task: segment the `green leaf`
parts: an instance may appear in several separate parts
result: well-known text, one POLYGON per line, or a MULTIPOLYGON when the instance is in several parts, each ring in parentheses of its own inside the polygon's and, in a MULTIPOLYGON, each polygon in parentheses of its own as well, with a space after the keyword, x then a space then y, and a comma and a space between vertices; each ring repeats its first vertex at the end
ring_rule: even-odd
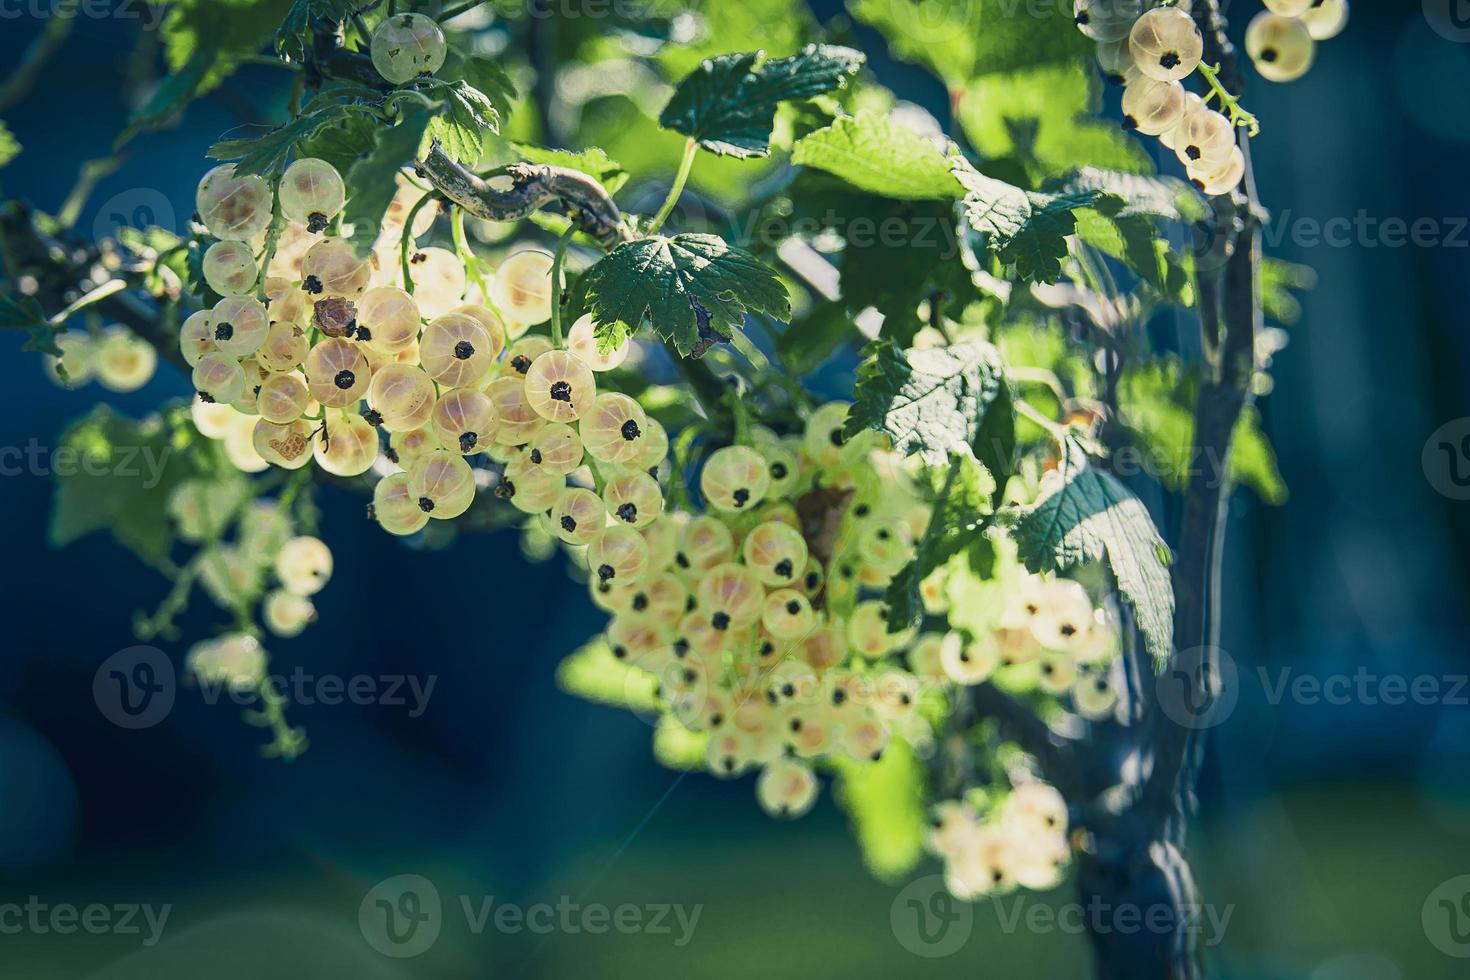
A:
POLYGON ((706 752, 709 739, 709 732, 692 732, 670 714, 660 717, 653 736, 654 757, 662 766, 679 771, 702 771, 706 765, 706 752))
POLYGON ((716 235, 686 234, 671 238, 655 237, 624 243, 587 271, 585 281, 589 307, 597 324, 598 341, 614 346, 636 329, 646 315, 658 335, 675 346, 681 356, 699 356, 711 344, 742 325, 747 311, 764 313, 783 319, 789 316, 789 301, 785 287, 774 273, 747 252, 731 246, 716 235))
POLYGON ((842 87, 862 66, 865 56, 849 48, 810 44, 795 56, 758 62, 761 52, 720 55, 706 60, 679 83, 659 118, 660 125, 696 139, 705 150, 741 158, 767 155, 777 105, 784 100, 808 98, 842 87))
POLYGON ((857 188, 883 197, 914 200, 955 198, 962 193, 945 154, 931 139, 895 121, 891 116, 866 110, 858 115, 839 119, 830 126, 812 133, 796 143, 792 158, 794 164, 809 166, 834 174, 857 188))
POLYGON ((195 97, 216 61, 217 52, 213 47, 205 46, 195 51, 184 65, 161 82, 147 101, 133 113, 127 126, 115 142, 114 149, 120 148, 145 129, 163 124, 195 97))
POLYGON ((518 159, 532 163, 565 167, 583 172, 599 181, 612 196, 628 181, 629 174, 600 147, 591 147, 577 152, 566 150, 546 148, 523 143, 512 143, 511 147, 518 159))
POLYGON ((1098 196, 1095 206, 1102 214, 1114 219, 1141 216, 1183 223, 1199 220, 1204 215, 1204 202, 1191 184, 1176 178, 1103 169, 1096 167, 1081 167, 1047 183, 1044 189, 1063 196, 1075 196, 1095 192, 1098 196))
POLYGON ((1059 572, 1082 564, 1106 560, 1118 582, 1120 593, 1133 607, 1147 646, 1159 665, 1172 653, 1174 596, 1168 568, 1172 556, 1143 503, 1112 475, 1091 465, 1083 448, 1074 438, 1068 438, 1059 468, 1045 478, 1041 498, 1019 518, 1012 530, 1022 560, 1032 572, 1059 572))
POLYGON ((844 428, 850 438, 868 427, 890 435, 895 450, 905 456, 919 453, 925 462, 936 467, 945 464, 952 453, 973 458, 987 409, 1005 386, 1004 369, 998 350, 986 342, 966 342, 945 347, 900 349, 893 342, 881 339, 869 347, 868 356, 859 369, 854 401, 844 428))
POLYGON ((396 177, 400 169, 414 163, 429 122, 428 114, 421 108, 408 107, 397 126, 376 130, 376 143, 372 150, 351 167, 346 183, 352 192, 345 205, 343 220, 353 226, 352 243, 360 256, 366 256, 380 231, 383 217, 397 190, 396 177))
POLYGON ((972 551, 971 567, 979 567, 991 559, 992 544, 986 534, 994 511, 992 500, 997 488, 997 480, 975 459, 957 454, 951 457, 949 469, 935 488, 936 494, 934 509, 925 534, 917 545, 914 559, 898 573, 890 583, 884 597, 888 610, 887 622, 890 632, 900 632, 918 623, 925 612, 919 587, 929 575, 963 552, 972 551))
POLYGON ((21 150, 21 146, 4 123, 0 120, 0 168, 4 167, 16 157, 21 150))
POLYGON ((1060 275, 1062 259, 1068 254, 1067 237, 1076 231, 1076 210, 1096 203, 1102 195, 1100 191, 1088 190, 1056 195, 1027 191, 980 173, 962 158, 955 158, 954 174, 967 191, 964 200, 964 215, 973 229, 987 236, 989 245, 1001 260, 1026 280, 1052 282, 1060 275))
POLYGON ((385 125, 367 113, 352 112, 344 117, 324 125, 299 143, 297 148, 301 156, 321 159, 331 164, 342 174, 346 175, 355 162, 375 145, 377 131, 385 125))
POLYGON ((1293 294, 1293 290, 1313 290, 1317 283, 1317 275, 1311 267, 1268 257, 1262 261, 1260 271, 1260 287, 1263 308, 1267 316, 1286 326, 1294 325, 1300 320, 1302 313, 1301 303, 1293 294))
POLYGON ((658 708, 657 679, 653 674, 628 664, 614 657, 606 641, 599 636, 565 658, 556 669, 557 684, 565 691, 591 701, 638 710, 653 711, 658 708))
POLYGON ((173 487, 196 473, 196 455, 171 437, 169 425, 157 416, 138 422, 120 415, 103 404, 65 431, 51 463, 57 477, 49 534, 53 547, 61 547, 98 530, 110 530, 117 540, 151 565, 166 559, 173 541, 173 527, 166 508, 173 487))
POLYGON ((312 41, 312 19, 323 22, 339 24, 351 15, 359 5, 355 0, 295 0, 276 34, 276 49, 285 59, 299 63, 304 62, 312 41))
POLYGON ((18 302, 0 294, 0 329, 24 330, 29 335, 21 350, 49 354, 55 357, 61 357, 63 353, 55 343, 56 327, 45 314, 38 301, 31 297, 26 297, 18 302))
POLYGON ((292 152, 300 142, 311 137, 324 127, 340 121, 350 111, 346 105, 331 105, 295 119, 258 137, 221 141, 211 146, 207 153, 210 158, 225 161, 236 160, 235 173, 239 175, 271 175, 283 171, 292 152))
POLYGON ((488 58, 468 54, 451 45, 444 66, 436 73, 437 77, 449 81, 463 81, 489 99, 502 120, 510 115, 517 93, 513 80, 499 62, 488 58))
POLYGON ((430 134, 439 141, 446 155, 458 162, 472 165, 478 162, 483 152, 485 137, 499 132, 500 115, 492 102, 486 95, 463 80, 451 83, 435 80, 435 84, 426 88, 444 98, 444 110, 432 118, 429 127, 430 134))
POLYGON ((837 802, 847 812, 867 866, 874 875, 884 880, 897 879, 912 870, 922 860, 928 825, 925 812, 925 776, 923 766, 908 743, 894 736, 878 761, 857 762, 842 756, 834 757, 835 780, 834 795, 837 802))

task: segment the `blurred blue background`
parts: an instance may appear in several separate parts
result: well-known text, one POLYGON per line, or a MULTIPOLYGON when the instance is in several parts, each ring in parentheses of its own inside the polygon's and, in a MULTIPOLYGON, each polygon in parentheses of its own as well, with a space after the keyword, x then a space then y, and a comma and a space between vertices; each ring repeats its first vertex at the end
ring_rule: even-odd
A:
MULTIPOLYGON (((0 570, 6 627, 0 646, 0 902, 171 904, 163 943, 145 948, 138 936, 0 932, 0 976, 33 978, 287 975, 291 977, 698 977, 1085 976, 1085 939, 1064 930, 1007 927, 992 905, 979 905, 966 947, 946 959, 917 959, 894 940, 888 910, 902 884, 873 881, 830 798, 794 825, 772 823, 757 810, 749 777, 731 784, 667 771, 650 758, 648 725, 627 713, 570 698, 552 680, 557 660, 601 628, 602 617, 556 563, 526 564, 514 532, 464 539, 452 553, 411 552, 364 523, 360 498, 322 494, 323 535, 336 552, 336 576, 316 601, 322 621, 296 640, 270 643, 276 661, 320 673, 437 677, 428 710, 417 718, 394 706, 294 706, 290 718, 310 731, 312 749, 291 764, 257 758, 259 733, 185 688, 165 723, 135 733, 111 726, 91 699, 96 665, 131 643, 132 612, 155 607, 168 585, 101 535, 56 553, 46 545, 50 480, 31 473, 0 478, 5 554, 0 570), (508 903, 703 904, 691 942, 676 947, 674 935, 474 933, 459 911, 459 895, 508 903), (378 881, 406 872, 432 879, 448 909, 439 943, 417 960, 391 961, 368 948, 357 928, 358 903, 378 881)), ((1466 689, 1470 505, 1437 492, 1421 460, 1431 432, 1470 413, 1470 181, 1470 46, 1435 32, 1418 4, 1362 3, 1307 77, 1290 87, 1253 83, 1246 102, 1266 124, 1253 149, 1262 196, 1278 218, 1268 251, 1318 271, 1262 409, 1292 499, 1279 509, 1237 493, 1229 539, 1225 647, 1240 670, 1240 705, 1214 739, 1201 788, 1204 816, 1190 841, 1206 900, 1232 917, 1211 959, 1220 976, 1325 980, 1427 980, 1467 975, 1426 936, 1425 901, 1439 883, 1470 871, 1470 687, 1466 689), (1439 678, 1433 704, 1309 703, 1272 697, 1282 678, 1356 675, 1439 678), (1443 245, 1392 247, 1360 223, 1341 245, 1312 242, 1311 224, 1358 217, 1433 221, 1443 245)), ((85 16, 27 100, 0 113, 26 150, 0 174, 4 193, 55 210, 85 160, 106 156, 128 111, 122 99, 136 21, 85 16)), ((107 233, 142 207, 181 231, 208 146, 224 131, 279 110, 282 73, 252 66, 170 128, 135 141, 120 168, 99 183, 77 227, 107 233)), ((60 390, 12 335, 0 338, 0 446, 52 445, 62 427, 102 398, 136 416, 189 387, 169 366, 136 395, 60 390)), ((944 92, 917 68, 889 60, 873 34, 859 30, 879 80, 944 117, 944 92)), ((15 4, 0 22, 0 65, 11 64, 44 23, 15 4)), ((201 600, 182 626, 200 636, 219 618, 201 600)), ((1236 38, 1257 4, 1237 1, 1230 8, 1236 38)), ((1066 887, 1033 903, 1069 902, 1066 887)), ((162 645, 178 663, 186 645, 162 645)))

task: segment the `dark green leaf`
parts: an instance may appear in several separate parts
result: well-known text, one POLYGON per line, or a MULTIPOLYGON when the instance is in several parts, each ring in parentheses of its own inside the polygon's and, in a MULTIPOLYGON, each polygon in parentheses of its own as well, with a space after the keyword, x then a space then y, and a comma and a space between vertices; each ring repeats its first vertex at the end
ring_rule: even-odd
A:
POLYGON ((351 15, 359 6, 358 0, 295 0, 276 34, 276 50, 287 59, 298 63, 306 61, 306 54, 312 43, 312 23, 314 19, 326 23, 339 24, 351 15))
POLYGON ((660 125, 698 140, 702 147, 714 153, 740 157, 767 156, 776 107, 784 100, 807 98, 841 87, 863 65, 864 55, 849 48, 811 44, 796 55, 757 63, 761 52, 720 55, 706 60, 679 83, 659 119, 660 125))
POLYGON ((867 358, 859 369, 854 401, 844 429, 850 437, 868 428, 889 434, 896 451, 907 456, 918 452, 928 465, 941 466, 954 454, 973 458, 987 409, 1005 386, 1004 368, 998 351, 991 345, 978 342, 959 343, 948 347, 899 349, 893 342, 881 339, 870 346, 867 358))
POLYGON ((56 330, 38 302, 33 297, 27 297, 17 302, 0 294, 0 329, 24 330, 29 336, 22 350, 49 354, 55 357, 62 357, 62 352, 55 343, 56 330))
POLYGON ((1022 560, 1032 572, 1057 572, 1090 562, 1108 561, 1121 593, 1133 607, 1146 645, 1159 665, 1172 653, 1174 594, 1168 568, 1172 556, 1143 503, 1112 475, 1091 466, 1083 448, 1069 437, 1059 467, 1044 480, 1042 494, 1034 506, 1023 514, 1012 530, 1022 560))
POLYGON ((1102 195, 1100 191, 1088 190, 1056 195, 1026 191, 978 172, 966 161, 957 158, 954 173, 967 192, 964 201, 965 216, 972 228, 986 236, 990 247, 1005 264, 1014 268, 1019 276, 1028 280, 1050 282, 1060 276, 1062 259, 1067 255, 1067 239, 1076 229, 1076 210, 1096 203, 1102 195))
POLYGON ((485 137, 499 132, 500 115, 490 98, 463 80, 452 83, 438 83, 428 89, 444 99, 444 110, 431 119, 429 131, 450 158, 469 165, 477 163, 483 151, 485 137))
POLYGON ((353 165, 347 177, 347 186, 353 190, 344 208, 344 221, 353 226, 352 242, 359 255, 367 256, 380 231, 383 217, 397 190, 397 175, 400 169, 415 162, 429 119, 424 109, 411 107, 405 110, 399 124, 378 130, 376 144, 370 152, 353 165))
POLYGON ((445 64, 437 73, 437 77, 450 81, 461 80, 485 95, 493 105, 501 119, 508 118, 518 92, 511 78, 498 61, 465 53, 452 46, 445 64))
POLYGON ((258 137, 220 141, 212 146, 206 153, 210 158, 225 161, 236 160, 235 173, 241 175, 272 175, 284 170, 292 152, 300 142, 311 137, 324 127, 341 121, 350 110, 345 105, 329 105, 317 111, 297 118, 258 137))
POLYGON ((16 157, 21 150, 21 146, 3 122, 0 122, 0 167, 4 167, 16 157))
POLYGON ((532 163, 566 167, 585 173, 599 181, 610 195, 615 194, 628 180, 629 174, 600 148, 594 146, 578 152, 547 148, 521 143, 511 143, 512 149, 520 160, 532 163))
POLYGON ((377 130, 386 125, 366 113, 352 112, 345 117, 323 126, 298 144, 300 156, 319 158, 331 164, 342 174, 346 175, 357 159, 374 147, 377 130))
POLYGON ((614 345, 636 329, 646 315, 657 334, 675 346, 682 357, 697 356, 711 344, 742 325, 747 311, 765 313, 784 320, 790 313, 786 289, 774 273, 746 252, 713 235, 687 234, 672 238, 650 237, 621 245, 586 272, 585 281, 589 305, 596 322, 599 341, 614 345))
POLYGON ((923 858, 925 840, 929 830, 925 807, 925 776, 923 767, 908 743, 895 736, 877 761, 856 762, 840 756, 834 757, 837 775, 834 790, 834 797, 847 813, 862 851, 864 862, 873 874, 884 880, 898 879, 912 870, 923 858))
POLYGON ((895 121, 891 115, 868 111, 839 119, 830 126, 812 133, 796 143, 792 158, 794 164, 809 166, 834 174, 857 188, 883 197, 915 200, 956 198, 963 192, 944 153, 930 138, 895 121))

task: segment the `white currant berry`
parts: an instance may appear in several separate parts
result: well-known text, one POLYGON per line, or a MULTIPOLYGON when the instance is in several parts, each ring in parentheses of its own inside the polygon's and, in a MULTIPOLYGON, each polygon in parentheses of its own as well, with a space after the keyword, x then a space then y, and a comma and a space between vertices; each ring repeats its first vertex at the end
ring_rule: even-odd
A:
POLYGON ((231 296, 222 300, 211 309, 210 318, 215 346, 221 352, 235 358, 244 358, 254 353, 264 342, 270 331, 270 321, 265 307, 251 296, 231 296))
POLYGON ((1083 34, 1099 42, 1117 41, 1126 38, 1138 12, 1138 5, 1114 0, 1074 0, 1074 20, 1083 34))
POLYGON ((477 318, 464 314, 448 313, 431 321, 425 329, 420 344, 420 361, 427 374, 442 385, 453 387, 465 387, 477 384, 491 370, 497 350, 489 333, 477 318))
POLYGON ((847 444, 843 432, 850 405, 845 402, 832 402, 819 407, 807 421, 803 437, 803 447, 808 455, 818 466, 829 468, 841 463, 843 448, 847 444))
POLYGON ((433 519, 446 520, 459 516, 469 509, 475 495, 475 483, 473 471, 460 455, 440 449, 433 449, 423 454, 409 469, 409 492, 421 509, 433 519))
POLYGON ((245 375, 238 360, 224 353, 215 352, 202 355, 193 367, 192 382, 201 399, 207 402, 222 403, 233 402, 243 394, 245 386, 245 375))
POLYGON ((273 209, 270 188, 264 179, 256 175, 236 176, 234 165, 227 164, 212 168, 201 180, 196 192, 196 210, 209 232, 220 240, 250 241, 265 231, 271 219, 273 209))
POLYGON ((763 768, 756 784, 757 798, 762 808, 771 816, 783 819, 792 819, 802 816, 812 808, 818 793, 818 783, 810 768, 801 762, 787 759, 777 759, 763 768))
POLYGON ((157 354, 152 346, 125 328, 112 326, 102 333, 101 341, 96 345, 93 362, 97 382, 109 391, 124 393, 135 391, 142 387, 153 377, 157 362, 157 354))
POLYGON ((1237 145, 1222 163, 1218 163, 1206 170, 1190 169, 1189 175, 1193 183, 1205 194, 1211 196, 1225 194, 1234 190, 1243 181, 1245 170, 1245 162, 1242 150, 1237 145))
POLYGON ((268 593, 262 605, 262 619, 269 630, 276 635, 287 638, 297 636, 316 619, 316 609, 309 599, 291 593, 283 589, 277 589, 268 593))
POLYGON ((588 545, 586 555, 587 566, 598 581, 629 584, 639 581, 648 569, 648 545, 640 533, 631 527, 611 525, 602 529, 588 545))
POLYGON ((1265 7, 1272 13, 1289 18, 1300 18, 1315 5, 1315 0, 1264 0, 1265 7))
POLYGON ((353 342, 340 338, 326 338, 310 350, 303 364, 311 395, 325 407, 347 407, 366 396, 371 378, 371 368, 361 351, 353 342))
POLYGON ((1178 7, 1158 7, 1143 14, 1132 26, 1129 37, 1130 51, 1136 65, 1145 76, 1161 81, 1179 81, 1193 73, 1200 63, 1203 50, 1203 38, 1192 17, 1178 7))
POLYGON ((1348 0, 1313 0, 1312 7, 1301 15, 1300 19, 1314 40, 1320 41, 1332 39, 1342 33, 1349 21, 1349 7, 1348 0))
POLYGON ((543 323, 550 318, 552 290, 550 276, 554 256, 541 250, 525 250, 510 255, 499 266, 490 287, 490 297, 496 307, 513 320, 526 325, 543 323))
POLYGON ((602 494, 608 513, 615 521, 640 529, 650 525, 663 511, 663 494, 656 480, 643 471, 629 470, 613 476, 605 483, 602 494))
POLYGON ((602 353, 595 335, 595 328, 591 314, 585 314, 570 326, 567 336, 567 348, 576 355, 594 371, 603 372, 616 369, 625 361, 631 349, 631 337, 625 337, 622 343, 606 353, 602 353))
POLYGON ((1314 61, 1316 43, 1303 21, 1263 11, 1254 18, 1246 28, 1245 47, 1259 74, 1265 79, 1275 82, 1289 82, 1304 76, 1314 61))
POLYGON ((289 220, 304 225, 312 234, 325 231, 328 222, 340 212, 345 202, 345 187, 341 176, 331 164, 323 160, 312 158, 301 158, 292 163, 282 177, 279 189, 282 212, 289 220))
POLYGON ((782 522, 767 521, 754 528, 745 538, 742 548, 744 562, 764 585, 774 588, 789 587, 796 583, 808 567, 808 547, 800 531, 782 522))
POLYGON ((253 291, 259 278, 252 247, 245 242, 225 240, 214 243, 205 253, 202 263, 203 272, 207 285, 222 296, 242 296, 253 291))
POLYGON ((552 506, 548 521, 553 534, 566 543, 573 545, 588 545, 598 536, 607 524, 605 507, 601 498, 593 491, 583 488, 568 488, 561 492, 552 506))
POLYGON ((379 453, 380 446, 377 430, 360 415, 350 414, 328 419, 326 431, 313 440, 313 456, 319 467, 330 474, 343 477, 357 476, 371 468, 379 453))
POLYGON ((271 465, 289 470, 300 469, 312 460, 312 444, 315 433, 315 426, 306 420, 298 419, 282 424, 273 423, 261 417, 256 421, 252 436, 252 443, 257 453, 271 465))
POLYGON ((1145 77, 1128 82, 1121 101, 1125 120, 1125 127, 1135 130, 1145 135, 1158 136, 1176 127, 1182 119, 1185 106, 1185 90, 1178 81, 1160 81, 1145 77))
POLYGON ((431 420, 433 430, 442 448, 463 455, 470 455, 483 452, 494 443, 497 421, 494 404, 489 395, 475 388, 456 388, 445 392, 434 405, 431 420))
POLYGON ((586 453, 601 462, 628 465, 641 454, 648 417, 636 400, 620 392, 604 392, 596 397, 591 409, 580 418, 578 429, 586 453))
POLYGON ((294 373, 273 375, 262 382, 257 397, 257 410, 262 418, 277 424, 286 424, 302 417, 311 398, 303 375, 294 373))
POLYGON ((379 416, 381 425, 389 432, 400 432, 418 429, 430 421, 435 407, 436 389, 433 380, 420 368, 414 365, 393 363, 380 367, 373 374, 366 393, 367 402, 379 416))
POLYGON ((552 422, 571 423, 591 411, 598 392, 593 371, 573 353, 563 350, 550 350, 537 357, 526 373, 525 382, 528 401, 538 414, 552 422))
POLYGON ((427 247, 410 253, 410 273, 414 282, 413 296, 424 316, 431 319, 441 316, 461 306, 466 286, 466 277, 463 264, 455 253, 447 249, 436 247, 427 247))
POLYGON ((718 630, 743 630, 759 621, 765 592, 760 582, 747 567, 728 561, 712 569, 700 578, 696 593, 700 609, 708 614, 712 625, 718 630))
POLYGON ((730 446, 718 450, 710 456, 700 475, 700 488, 706 502, 718 511, 735 512, 752 509, 764 499, 769 487, 770 479, 765 460, 758 452, 746 446, 730 446))
POLYGON ((432 18, 418 13, 399 13, 386 18, 373 33, 370 46, 373 65, 383 78, 397 86, 424 74, 433 74, 443 65, 447 52, 447 43, 442 30, 432 18))
POLYGON ((359 259, 352 244, 342 239, 324 239, 309 249, 303 258, 301 268, 303 288, 315 301, 335 297, 357 300, 365 292, 372 278, 371 260, 359 259))
POLYGON ((274 567, 277 578, 285 589, 295 595, 310 596, 320 591, 331 577, 333 570, 333 556, 327 545, 319 539, 311 536, 299 536, 287 541, 276 558, 274 567))

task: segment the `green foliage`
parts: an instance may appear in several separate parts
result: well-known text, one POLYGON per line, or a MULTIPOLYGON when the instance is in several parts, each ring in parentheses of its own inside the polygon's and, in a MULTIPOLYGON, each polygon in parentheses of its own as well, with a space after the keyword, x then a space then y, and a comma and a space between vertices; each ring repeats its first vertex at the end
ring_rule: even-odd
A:
MULTIPOLYGON (((1127 370, 1120 382, 1122 421, 1146 457, 1146 468, 1171 490, 1184 491, 1192 472, 1204 466, 1216 478, 1223 462, 1197 458, 1194 446, 1194 404, 1198 386, 1196 377, 1173 358, 1150 361, 1127 370)), ((1250 487, 1266 504, 1284 504, 1288 492, 1278 469, 1275 454, 1261 429, 1259 412, 1248 406, 1233 434, 1226 471, 1230 479, 1250 487)))
POLYGON ((894 736, 878 761, 856 762, 843 757, 835 762, 834 796, 841 807, 847 812, 867 866, 881 880, 894 880, 911 871, 922 859, 928 826, 925 810, 924 770, 912 747, 900 738, 894 736))
POLYGON ((586 272, 585 283, 589 306, 596 322, 599 342, 610 347, 619 344, 648 316, 657 335, 674 345, 681 357, 697 356, 713 342, 741 326, 747 310, 783 318, 789 316, 789 300, 784 286, 776 276, 749 253, 733 247, 715 235, 687 234, 671 237, 646 238, 620 245, 586 272))
POLYGON ((235 173, 242 175, 250 174, 271 175, 284 170, 292 152, 302 141, 312 139, 322 128, 342 122, 353 107, 345 105, 329 105, 298 117, 258 137, 221 141, 211 146, 207 153, 210 158, 224 161, 235 160, 235 173))
POLYGON ((1266 257, 1262 262, 1260 269, 1260 286, 1263 309, 1267 316, 1286 326, 1296 325, 1302 315, 1302 306, 1292 292, 1316 288, 1317 275, 1311 267, 1266 257))
POLYGON ((698 771, 706 765, 706 749, 709 739, 708 733, 691 731, 671 715, 663 715, 654 730, 653 743, 654 758, 663 766, 680 771, 698 771))
POLYGON ((62 356, 62 352, 55 343, 56 327, 45 314, 39 303, 33 297, 25 297, 18 302, 0 294, 0 329, 25 331, 29 336, 22 348, 23 350, 49 354, 56 357, 62 356))
POLYGON ((638 710, 654 710, 658 707, 657 680, 653 675, 617 659, 600 635, 564 659, 557 667, 556 676, 558 685, 566 692, 596 702, 638 710))
POLYGON ((62 547, 95 531, 106 530, 144 561, 155 566, 167 560, 173 542, 173 528, 165 507, 170 493, 179 482, 197 473, 198 449, 190 446, 186 435, 168 420, 156 416, 140 421, 128 419, 102 404, 64 432, 50 463, 57 474, 49 537, 53 547, 62 547))
POLYGON ((862 65, 865 57, 852 49, 823 45, 810 45, 791 57, 760 61, 761 51, 722 55, 705 60, 678 85, 659 118, 660 125, 697 140, 703 148, 717 154, 746 157, 767 155, 777 106, 782 101, 812 97, 841 87, 862 65))
POLYGON ((459 162, 472 165, 478 162, 483 152, 486 137, 499 132, 500 114, 489 97, 465 81, 448 82, 432 79, 420 83, 426 91, 440 96, 443 100, 443 110, 431 118, 429 129, 430 135, 438 140, 446 155, 459 162))
POLYGON ((451 44, 447 54, 446 61, 437 74, 438 78, 450 81, 462 81, 482 94, 491 104, 500 118, 504 119, 510 115, 517 95, 516 87, 511 77, 498 61, 464 52, 451 44))
POLYGON ((892 117, 874 112, 864 112, 856 116, 840 118, 830 126, 812 133, 796 143, 792 157, 793 164, 809 166, 832 173, 858 189, 888 198, 918 200, 955 198, 962 193, 945 155, 930 138, 893 121, 892 117))
POLYGON ((379 128, 376 133, 377 142, 367 155, 355 162, 347 175, 347 185, 353 189, 344 209, 344 220, 353 226, 352 242, 359 255, 367 255, 380 230, 383 217, 397 190, 396 175, 400 169, 414 163, 429 122, 429 115, 421 109, 409 107, 396 126, 379 128))
POLYGON ((1103 195, 1098 190, 1084 190, 1056 195, 1027 191, 978 172, 967 161, 957 160, 953 173, 965 189, 964 214, 971 227, 985 236, 989 246, 998 258, 1025 280, 1052 282, 1061 274, 1061 262, 1068 253, 1067 237, 1076 230, 1075 210, 1097 203, 1103 195))
POLYGON ((312 31, 313 21, 339 24, 351 15, 358 7, 356 0, 294 0, 289 11, 277 31, 275 41, 276 49, 285 59, 296 62, 304 62, 312 41, 312 31))
POLYGON ((850 438, 868 427, 888 434, 896 451, 904 455, 919 454, 928 465, 943 465, 952 453, 973 458, 987 409, 1005 385, 1004 368, 998 352, 990 343, 968 342, 945 347, 900 349, 891 341, 880 339, 868 348, 856 382, 855 399, 844 428, 850 438))
POLYGON ((1034 572, 1058 572, 1091 562, 1107 560, 1124 598, 1133 606, 1148 649, 1160 665, 1172 654, 1174 598, 1168 567, 1172 556, 1143 503, 1112 475, 1091 465, 1083 447, 1069 436, 1053 481, 1034 505, 1023 514, 1012 529, 1022 561, 1034 572))
POLYGON ((4 123, 0 120, 0 168, 4 167, 16 157, 21 150, 21 146, 14 136, 4 123))

